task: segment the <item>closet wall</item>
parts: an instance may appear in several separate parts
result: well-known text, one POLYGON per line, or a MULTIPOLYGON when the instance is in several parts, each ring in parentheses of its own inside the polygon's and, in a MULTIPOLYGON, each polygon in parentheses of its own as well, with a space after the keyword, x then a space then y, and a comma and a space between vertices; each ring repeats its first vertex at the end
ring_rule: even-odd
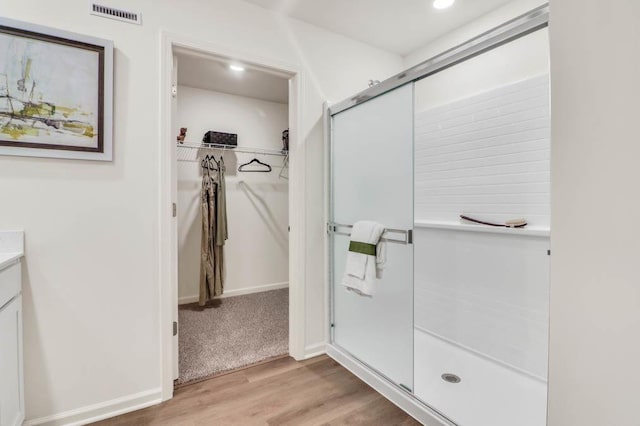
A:
MULTIPOLYGON (((260 160, 271 165, 273 169, 271 173, 245 173, 237 171, 238 166, 253 159, 254 154, 227 152, 224 157, 226 167, 227 203, 229 238, 225 246, 226 278, 224 296, 229 296, 281 288, 288 286, 288 180, 279 177, 284 157, 257 155, 260 160)), ((288 105, 184 86, 178 86, 178 126, 188 128, 186 141, 199 144, 205 131, 213 130, 238 134, 238 145, 256 148, 281 149, 281 132, 288 127, 288 105)), ((202 175, 200 161, 196 159, 196 152, 192 152, 190 158, 178 158, 185 161, 178 161, 178 245, 179 303, 197 302, 199 283, 201 234, 201 213, 200 192, 202 175)), ((218 157, 222 151, 200 151, 200 158, 210 152, 218 157)))

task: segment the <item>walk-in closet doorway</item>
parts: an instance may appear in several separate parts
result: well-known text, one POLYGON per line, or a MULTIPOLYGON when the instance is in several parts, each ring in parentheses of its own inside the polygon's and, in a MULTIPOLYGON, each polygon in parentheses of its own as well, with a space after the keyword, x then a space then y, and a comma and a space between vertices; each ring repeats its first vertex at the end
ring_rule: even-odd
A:
POLYGON ((164 34, 162 39, 161 136, 161 178, 163 183, 160 204, 161 218, 160 243, 162 298, 163 400, 173 396, 174 383, 188 383, 276 356, 288 355, 301 360, 304 355, 304 172, 304 150, 299 137, 301 75, 297 67, 273 62, 164 34), (211 261, 214 267, 223 266, 224 293, 199 294, 203 248, 206 225, 202 225, 202 188, 208 175, 216 188, 220 188, 218 169, 225 169, 226 216, 229 234, 224 245, 224 262, 211 261), (237 135, 237 148, 203 142, 203 134, 210 131, 237 135), (187 135, 177 140, 183 126, 187 135))

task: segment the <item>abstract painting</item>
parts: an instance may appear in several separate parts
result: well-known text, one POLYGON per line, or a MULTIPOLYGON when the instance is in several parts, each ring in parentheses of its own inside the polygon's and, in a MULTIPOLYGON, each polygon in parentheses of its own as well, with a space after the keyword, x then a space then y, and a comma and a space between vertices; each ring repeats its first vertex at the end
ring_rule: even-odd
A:
POLYGON ((111 160, 111 118, 112 62, 112 44, 104 40, 86 37, 38 26, 2 19, 0 23, 0 154, 111 160))

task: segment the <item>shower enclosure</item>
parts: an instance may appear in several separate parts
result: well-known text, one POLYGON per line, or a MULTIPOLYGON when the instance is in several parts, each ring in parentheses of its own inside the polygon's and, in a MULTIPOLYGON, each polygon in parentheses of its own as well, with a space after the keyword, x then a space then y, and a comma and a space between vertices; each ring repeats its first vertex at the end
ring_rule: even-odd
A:
POLYGON ((549 276, 549 100, 547 27, 548 10, 545 5, 329 108, 329 267, 331 320, 329 354, 406 410, 427 424, 544 426, 546 417, 549 276), (375 220, 386 227, 387 262, 382 278, 376 280, 376 292, 371 298, 347 291, 342 285, 351 228, 358 220, 375 220), (513 218, 526 218, 528 225, 521 229, 491 227, 460 221, 461 213, 499 224, 513 218))

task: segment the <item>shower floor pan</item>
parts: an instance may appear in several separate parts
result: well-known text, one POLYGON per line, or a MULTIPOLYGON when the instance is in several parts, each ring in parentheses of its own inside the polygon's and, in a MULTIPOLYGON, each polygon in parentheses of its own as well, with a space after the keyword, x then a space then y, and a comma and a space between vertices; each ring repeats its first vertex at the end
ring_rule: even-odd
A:
POLYGON ((420 330, 415 329, 415 372, 414 395, 461 426, 545 426, 546 420, 547 384, 542 381, 460 347, 420 330), (458 376, 459 382, 452 377, 447 375, 458 376))

